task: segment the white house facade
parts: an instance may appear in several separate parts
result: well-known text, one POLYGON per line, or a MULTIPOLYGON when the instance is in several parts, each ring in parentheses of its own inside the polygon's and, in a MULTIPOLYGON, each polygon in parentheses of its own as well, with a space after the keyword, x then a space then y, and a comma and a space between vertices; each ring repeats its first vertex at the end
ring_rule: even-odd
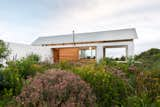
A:
POLYGON ((106 48, 115 48, 124 47, 126 50, 126 57, 130 57, 134 56, 134 39, 137 39, 137 34, 135 28, 130 28, 132 29, 124 29, 108 31, 93 32, 87 33, 76 33, 64 35, 41 37, 37 38, 32 44, 33 45, 27 45, 19 44, 9 43, 9 47, 11 51, 10 59, 14 59, 15 58, 19 59, 33 53, 41 56, 42 60, 43 61, 47 60, 51 62, 58 62, 64 60, 76 61, 87 60, 94 60, 98 62, 101 58, 107 57, 105 53, 107 53, 106 48))

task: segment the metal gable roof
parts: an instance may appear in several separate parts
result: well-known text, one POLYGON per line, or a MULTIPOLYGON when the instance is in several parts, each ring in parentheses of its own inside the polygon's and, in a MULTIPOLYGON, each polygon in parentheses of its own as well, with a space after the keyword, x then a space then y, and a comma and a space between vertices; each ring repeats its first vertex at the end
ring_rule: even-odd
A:
MULTIPOLYGON (((86 42, 103 41, 107 41, 122 40, 131 39, 135 39, 137 38, 137 34, 135 29, 133 28, 129 28, 131 29, 122 29, 118 30, 104 31, 95 32, 83 33, 76 33, 75 36, 75 42, 86 42)), ((34 45, 51 44, 58 44, 69 43, 73 43, 73 34, 68 34, 66 35, 62 35, 41 37, 38 38, 31 44, 34 45)))

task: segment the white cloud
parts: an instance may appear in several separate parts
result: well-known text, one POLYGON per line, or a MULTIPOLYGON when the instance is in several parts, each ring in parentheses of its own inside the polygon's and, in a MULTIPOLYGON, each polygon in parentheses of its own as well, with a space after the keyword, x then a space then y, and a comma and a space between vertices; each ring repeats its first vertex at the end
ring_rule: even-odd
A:
MULTIPOLYGON (((30 21, 32 17, 29 19, 23 19, 21 24, 19 25, 15 23, 11 23, 7 20, 0 21, 0 38, 10 41, 26 43, 31 43, 36 37, 41 36, 55 35, 58 34, 71 33, 73 29, 77 32, 84 32, 104 30, 119 29, 131 27, 136 27, 139 38, 136 42, 136 53, 146 49, 153 47, 160 47, 160 33, 159 31, 160 27, 159 23, 160 15, 160 1, 158 0, 101 0, 57 0, 53 1, 47 0, 41 0, 38 5, 37 11, 39 9, 46 10, 41 13, 49 12, 43 16, 43 20, 39 17, 37 18, 37 22, 35 22, 36 18, 35 19, 36 15, 33 15, 34 21, 30 21), (24 23, 27 21, 29 23, 24 23)), ((36 12, 41 12, 40 10, 36 12)))

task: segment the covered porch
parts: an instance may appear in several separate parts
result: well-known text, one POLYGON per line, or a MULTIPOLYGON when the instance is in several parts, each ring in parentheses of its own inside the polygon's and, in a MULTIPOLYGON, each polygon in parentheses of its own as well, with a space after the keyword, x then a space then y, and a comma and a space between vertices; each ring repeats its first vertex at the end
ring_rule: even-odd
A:
POLYGON ((61 61, 65 61, 80 62, 85 62, 96 61, 96 47, 92 46, 93 47, 72 47, 58 48, 54 48, 52 49, 53 55, 53 62, 57 62, 56 63, 61 61))
POLYGON ((52 49, 53 57, 53 62, 57 62, 65 60, 72 61, 78 61, 82 62, 89 61, 96 61, 98 62, 105 57, 107 57, 107 49, 110 48, 125 48, 125 54, 126 60, 129 57, 133 57, 134 55, 134 44, 132 40, 128 41, 112 42, 99 43, 81 44, 66 45, 58 46, 56 47, 55 45, 52 49))

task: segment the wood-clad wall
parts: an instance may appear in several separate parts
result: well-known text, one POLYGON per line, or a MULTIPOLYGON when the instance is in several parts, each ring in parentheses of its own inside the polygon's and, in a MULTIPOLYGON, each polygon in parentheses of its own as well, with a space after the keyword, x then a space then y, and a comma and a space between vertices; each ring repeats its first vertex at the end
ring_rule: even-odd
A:
POLYGON ((63 48, 59 49, 59 59, 60 61, 65 60, 73 61, 77 61, 79 57, 79 49, 77 48, 63 48))
POLYGON ((54 62, 59 62, 59 49, 53 49, 53 54, 54 62))
POLYGON ((77 48, 60 48, 58 49, 53 49, 54 53, 54 62, 57 62, 65 60, 70 61, 78 61, 79 59, 79 49, 77 48))

